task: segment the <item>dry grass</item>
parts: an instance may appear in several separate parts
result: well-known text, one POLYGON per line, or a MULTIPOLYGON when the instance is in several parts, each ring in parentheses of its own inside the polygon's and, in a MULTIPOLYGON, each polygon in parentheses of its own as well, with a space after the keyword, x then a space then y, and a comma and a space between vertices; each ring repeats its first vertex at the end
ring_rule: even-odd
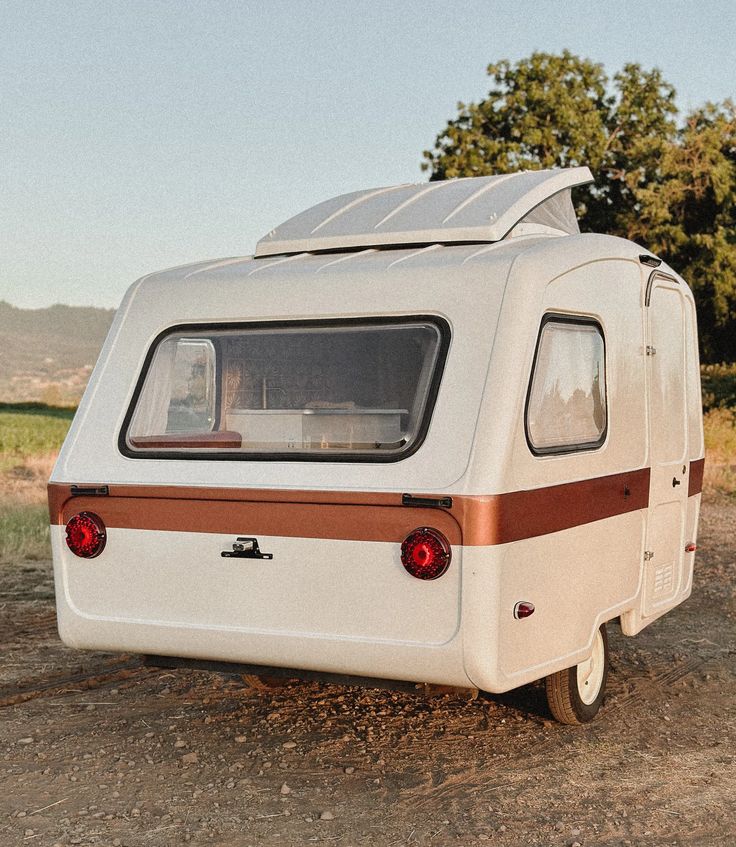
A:
POLYGON ((48 509, 45 504, 35 504, 15 505, 11 503, 0 501, 0 562, 14 562, 32 560, 49 559, 51 555, 48 509))
POLYGON ((46 503, 46 488, 59 448, 68 428, 73 413, 69 410, 0 406, 0 561, 13 561, 50 558, 48 509, 46 503))
POLYGON ((704 415, 704 425, 706 456, 704 486, 706 493, 736 494, 736 408, 714 408, 704 415))
POLYGON ((28 456, 19 464, 14 464, 7 470, 0 472, 0 561, 12 561, 50 558, 48 509, 46 503, 46 487, 57 453, 46 453, 39 456, 28 456))

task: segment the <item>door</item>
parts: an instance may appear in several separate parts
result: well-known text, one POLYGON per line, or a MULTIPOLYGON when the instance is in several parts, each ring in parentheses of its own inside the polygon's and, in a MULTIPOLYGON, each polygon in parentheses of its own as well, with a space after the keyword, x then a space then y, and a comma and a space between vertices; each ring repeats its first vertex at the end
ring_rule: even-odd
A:
POLYGON ((674 605, 683 588, 684 532, 688 485, 688 441, 685 366, 685 301, 678 283, 673 278, 657 274, 652 278, 647 316, 647 336, 649 437, 651 472, 650 503, 644 571, 644 584, 642 614, 644 618, 660 614, 674 605))

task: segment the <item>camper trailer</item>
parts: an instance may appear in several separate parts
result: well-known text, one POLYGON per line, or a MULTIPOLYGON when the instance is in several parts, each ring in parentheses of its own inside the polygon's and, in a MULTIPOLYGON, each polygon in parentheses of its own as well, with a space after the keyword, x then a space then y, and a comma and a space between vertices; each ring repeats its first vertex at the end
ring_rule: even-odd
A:
POLYGON ((288 220, 259 241, 254 256, 199 263, 146 276, 128 289, 48 484, 59 631, 69 646, 301 672, 466 687, 499 693, 545 678, 550 710, 562 722, 581 723, 594 718, 604 696, 608 663, 607 625, 615 622, 631 637, 690 596, 704 460, 695 306, 684 279, 635 243, 601 234, 579 234, 570 189, 593 181, 588 168, 570 168, 382 188, 333 198, 288 220))

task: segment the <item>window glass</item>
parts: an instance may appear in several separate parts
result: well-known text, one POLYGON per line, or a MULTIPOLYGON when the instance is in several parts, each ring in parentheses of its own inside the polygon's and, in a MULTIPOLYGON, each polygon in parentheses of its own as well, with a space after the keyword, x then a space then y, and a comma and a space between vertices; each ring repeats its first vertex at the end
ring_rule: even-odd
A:
POLYGON ((596 324, 554 318, 546 320, 540 333, 527 408, 527 433, 530 444, 535 452, 563 452, 598 446, 603 440, 607 423, 604 343, 600 328, 596 324))
POLYGON ((400 323, 343 324, 258 326, 174 332, 158 343, 146 375, 124 441, 129 452, 224 452, 248 455, 284 454, 320 457, 342 453, 379 456, 403 454, 415 444, 426 424, 444 353, 443 334, 437 322, 408 320, 400 323))

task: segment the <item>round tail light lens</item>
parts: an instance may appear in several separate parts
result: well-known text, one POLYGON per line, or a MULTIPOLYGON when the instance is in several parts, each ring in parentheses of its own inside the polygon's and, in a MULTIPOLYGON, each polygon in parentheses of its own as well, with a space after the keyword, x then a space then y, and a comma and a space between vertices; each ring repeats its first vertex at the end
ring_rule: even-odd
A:
POLYGON ((435 529, 424 527, 415 530, 408 535, 401 545, 401 561, 406 570, 414 577, 425 580, 433 580, 443 575, 449 566, 451 559, 451 550, 449 542, 444 535, 435 529))
POLYGON ((106 531, 104 523, 99 516, 89 512, 81 512, 70 519, 66 526, 66 542, 70 550, 76 555, 83 558, 93 558, 97 556, 103 551, 106 541, 106 531))

